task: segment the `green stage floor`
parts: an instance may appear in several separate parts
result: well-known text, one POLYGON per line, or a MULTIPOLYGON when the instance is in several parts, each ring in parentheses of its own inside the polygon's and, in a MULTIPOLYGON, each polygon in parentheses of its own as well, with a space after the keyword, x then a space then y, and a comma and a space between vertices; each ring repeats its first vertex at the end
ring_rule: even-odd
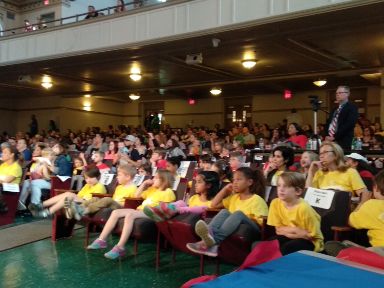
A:
MULTIPOLYGON (((16 248, 0 252, 0 287, 10 288, 17 287, 74 287, 78 288, 85 287, 114 287, 132 287, 136 288, 147 287, 167 288, 172 287, 177 287, 192 278, 199 276, 199 258, 189 255, 177 252, 175 263, 171 263, 171 250, 163 251, 161 259, 162 265, 157 272, 154 266, 155 245, 139 243, 139 253, 136 257, 132 255, 132 241, 127 244, 128 255, 124 260, 114 261, 106 259, 101 251, 88 251, 83 248, 85 233, 84 229, 75 230, 75 235, 72 239, 60 240, 54 243, 47 239, 32 243, 16 248)), ((221 274, 231 272, 235 267, 231 265, 220 264, 221 274)), ((214 273, 215 264, 209 261, 205 265, 207 275, 214 273)), ((110 244, 117 242, 117 238, 110 238, 110 244)), ((18 219, 18 223, 26 223, 28 219, 22 220, 18 219)))

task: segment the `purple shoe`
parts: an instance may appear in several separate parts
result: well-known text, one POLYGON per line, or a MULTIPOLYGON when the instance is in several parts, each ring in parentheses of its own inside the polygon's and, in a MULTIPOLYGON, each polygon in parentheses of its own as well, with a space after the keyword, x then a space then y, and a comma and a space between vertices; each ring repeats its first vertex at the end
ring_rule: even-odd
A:
POLYGON ((214 245, 214 246, 208 248, 203 241, 199 241, 201 242, 191 243, 187 243, 186 246, 189 250, 195 253, 205 255, 211 257, 217 257, 218 255, 218 245, 214 245))
POLYGON ((159 205, 161 211, 165 218, 165 219, 169 219, 176 215, 177 213, 177 211, 175 205, 171 203, 161 202, 159 205))
POLYGON ((103 255, 107 258, 113 260, 124 257, 125 255, 125 249, 122 249, 117 246, 114 246, 113 249, 103 255))
POLYGON ((105 240, 97 239, 94 241, 88 246, 87 247, 88 250, 92 250, 105 249, 107 246, 107 244, 105 240))

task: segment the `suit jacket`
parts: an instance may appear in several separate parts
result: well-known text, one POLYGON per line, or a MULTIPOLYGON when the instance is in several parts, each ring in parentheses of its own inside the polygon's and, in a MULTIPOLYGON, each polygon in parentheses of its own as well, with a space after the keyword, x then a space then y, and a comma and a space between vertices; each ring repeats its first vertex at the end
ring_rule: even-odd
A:
MULTIPOLYGON (((335 140, 334 141, 340 145, 343 149, 350 150, 352 142, 354 135, 354 128, 359 116, 357 107, 352 103, 348 101, 343 107, 340 112, 337 123, 337 127, 336 132, 334 136, 335 140)), ((331 112, 327 121, 326 129, 328 136, 328 130, 333 118, 333 116, 337 108, 331 112)))

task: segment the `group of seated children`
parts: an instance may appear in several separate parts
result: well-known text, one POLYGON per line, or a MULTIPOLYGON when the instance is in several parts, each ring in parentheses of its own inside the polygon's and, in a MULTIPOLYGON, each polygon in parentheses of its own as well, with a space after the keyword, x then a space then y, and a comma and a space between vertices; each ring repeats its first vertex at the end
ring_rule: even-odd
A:
MULTIPOLYGON (((191 213, 202 214, 207 208, 224 208, 208 223, 200 219, 195 226, 195 231, 202 241, 187 244, 187 248, 193 252, 214 257, 218 256, 218 246, 243 224, 247 226, 256 233, 261 234, 261 226, 267 217, 267 224, 275 227, 275 239, 279 242, 281 255, 285 255, 300 250, 309 250, 319 252, 324 249, 324 238, 320 229, 320 216, 302 197, 307 183, 319 188, 336 183, 345 185, 344 190, 357 193, 365 198, 366 186, 357 179, 351 179, 356 173, 344 165, 342 150, 337 144, 326 142, 320 147, 320 162, 312 155, 306 155, 309 160, 302 161, 306 166, 305 173, 291 172, 287 170, 293 160, 293 154, 285 147, 275 147, 270 168, 264 174, 277 185, 277 198, 272 201, 269 208, 264 200, 265 184, 265 177, 261 171, 243 167, 245 157, 237 151, 230 154, 229 165, 233 173, 231 183, 223 185, 225 165, 219 165, 220 161, 212 163, 209 158, 202 157, 202 170, 195 176, 194 195, 186 201, 181 200, 173 202, 176 198, 172 189, 177 167, 181 164, 171 157, 170 161, 157 165, 163 158, 162 151, 154 151, 152 165, 159 168, 167 167, 171 171, 158 169, 153 179, 145 180, 138 189, 133 182, 136 171, 136 166, 120 164, 117 171, 118 185, 112 197, 94 198, 92 193, 105 193, 105 187, 98 182, 101 173, 97 167, 89 169, 84 172, 86 184, 77 195, 69 192, 58 195, 38 205, 31 203, 30 208, 35 216, 48 217, 61 208, 65 208, 67 217, 79 220, 82 216, 95 213, 101 209, 108 207, 114 209, 98 238, 86 248, 90 250, 103 249, 107 247, 107 238, 112 232, 120 218, 125 220, 119 242, 110 251, 104 254, 106 258, 115 259, 125 256, 125 245, 132 232, 134 221, 140 218, 149 218, 155 221, 166 221, 177 214, 191 213), (124 197, 142 197, 145 201, 136 209, 124 209, 124 197)), ((374 199, 362 202, 350 216, 350 223, 353 227, 369 229, 368 235, 372 245, 384 247, 384 172, 377 175, 374 190, 374 199)))

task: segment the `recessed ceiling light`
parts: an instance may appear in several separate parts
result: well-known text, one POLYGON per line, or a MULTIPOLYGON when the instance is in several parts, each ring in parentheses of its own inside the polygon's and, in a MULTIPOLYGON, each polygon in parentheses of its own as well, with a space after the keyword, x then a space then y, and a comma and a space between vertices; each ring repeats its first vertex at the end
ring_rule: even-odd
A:
POLYGON ((210 93, 215 96, 220 95, 222 92, 221 88, 215 88, 217 87, 213 88, 210 90, 210 93))
POLYGON ((253 68, 256 64, 258 62, 254 59, 243 59, 245 60, 241 60, 243 61, 241 62, 244 68, 249 69, 253 68))
POLYGON ((136 94, 131 94, 130 93, 129 98, 134 101, 140 99, 140 95, 136 94))
POLYGON ((325 79, 321 79, 313 81, 313 84, 319 87, 320 87, 324 86, 327 82, 327 80, 325 79))
POLYGON ((44 75, 42 79, 41 86, 45 88, 46 89, 50 89, 53 85, 51 77, 47 75, 44 75))
POLYGON ((142 76, 140 73, 131 73, 129 76, 133 81, 137 81, 141 80, 142 76))

